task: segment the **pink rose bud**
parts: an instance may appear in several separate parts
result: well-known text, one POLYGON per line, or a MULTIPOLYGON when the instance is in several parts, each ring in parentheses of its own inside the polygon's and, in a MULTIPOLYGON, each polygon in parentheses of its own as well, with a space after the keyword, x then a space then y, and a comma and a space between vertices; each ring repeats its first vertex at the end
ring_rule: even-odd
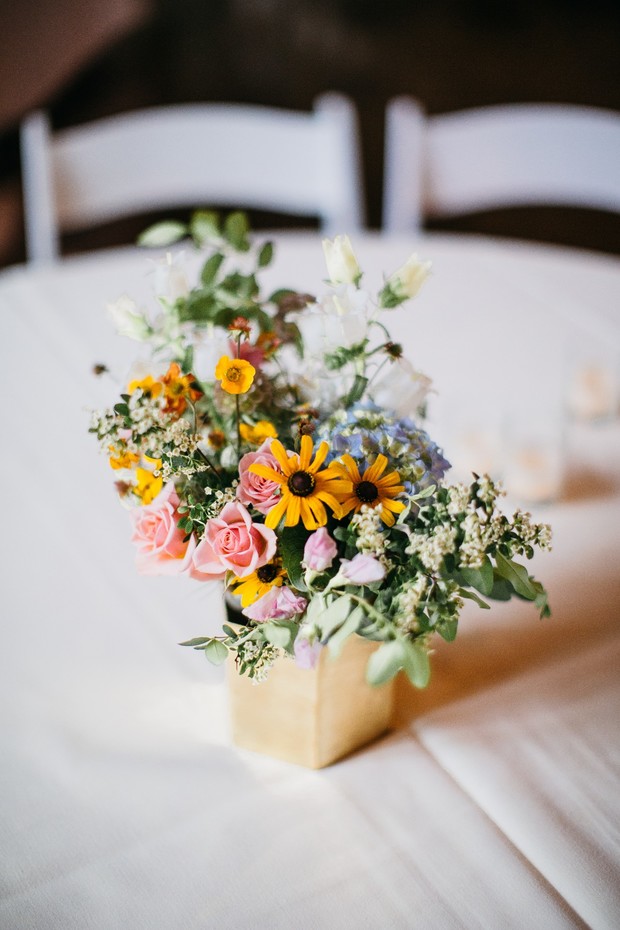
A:
POLYGON ((337 554, 337 546, 335 542, 324 527, 321 527, 308 537, 304 549, 304 556, 303 561, 307 568, 317 572, 322 572, 331 567, 333 561, 337 554))
POLYGON ((360 553, 351 560, 341 559, 340 574, 345 577, 350 584, 356 584, 363 585, 382 580, 385 575, 385 568, 378 560, 371 556, 360 553))
POLYGON ((137 507, 129 513, 133 526, 132 541, 137 547, 136 562, 138 573, 150 575, 173 574, 185 574, 190 571, 192 555, 196 545, 195 537, 191 536, 189 540, 185 541, 186 534, 178 528, 177 524, 180 518, 178 511, 179 499, 173 483, 169 482, 149 505, 137 507))
POLYGON ((294 646, 295 664, 302 669, 314 669, 317 665, 322 648, 322 644, 318 640, 312 645, 308 640, 298 635, 295 641, 294 646))
POLYGON ((264 595, 248 607, 244 608, 242 614, 257 622, 264 622, 270 620, 280 620, 289 619, 297 614, 303 613, 307 605, 306 599, 297 595, 287 586, 278 587, 274 586, 264 595))
POLYGON ((282 472, 277 460, 270 451, 271 439, 267 439, 255 452, 248 453, 241 458, 239 465, 240 482, 237 488, 237 497, 245 506, 252 505, 260 512, 266 514, 280 499, 280 486, 275 482, 250 472, 250 466, 257 463, 266 465, 278 472, 282 472))

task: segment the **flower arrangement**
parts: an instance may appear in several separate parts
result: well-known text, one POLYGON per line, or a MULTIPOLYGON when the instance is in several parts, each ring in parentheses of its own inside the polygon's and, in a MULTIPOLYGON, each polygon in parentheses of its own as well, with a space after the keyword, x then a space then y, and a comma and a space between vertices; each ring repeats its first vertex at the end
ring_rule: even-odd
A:
POLYGON ((550 530, 519 510, 509 519, 497 506, 502 490, 487 476, 474 475, 470 485, 447 483, 448 462, 422 426, 430 381, 405 359, 401 347, 391 339, 386 324, 391 309, 416 296, 430 269, 414 255, 383 283, 374 298, 362 286, 362 274, 347 236, 323 241, 328 274, 326 293, 320 298, 282 288, 264 298, 259 287, 260 272, 273 260, 272 244, 252 241, 244 214, 235 213, 222 220, 211 212, 197 212, 188 224, 160 223, 145 233, 143 244, 167 247, 189 234, 200 253, 199 283, 190 289, 183 253, 170 254, 154 267, 158 313, 140 309, 126 296, 109 307, 119 332, 149 346, 148 362, 135 370, 114 408, 93 414, 91 425, 114 469, 118 493, 129 508, 139 572, 221 582, 240 608, 243 623, 184 642, 218 664, 232 651, 239 672, 260 681, 277 656, 287 654, 303 667, 312 667, 323 647, 336 656, 350 635, 378 642, 366 669, 369 683, 382 684, 403 669, 415 686, 424 687, 429 679, 429 651, 434 635, 453 641, 464 598, 488 608, 487 600, 518 597, 533 601, 543 617, 549 614, 546 591, 522 563, 536 548, 550 548, 550 530))

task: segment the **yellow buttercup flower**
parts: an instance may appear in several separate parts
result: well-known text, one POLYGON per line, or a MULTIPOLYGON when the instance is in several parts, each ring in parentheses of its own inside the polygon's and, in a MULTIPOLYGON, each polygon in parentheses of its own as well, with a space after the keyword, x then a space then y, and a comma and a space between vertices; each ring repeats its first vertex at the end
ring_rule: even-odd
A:
POLYGON ((259 446, 268 438, 277 438, 278 433, 274 426, 271 422, 262 419, 252 426, 241 422, 239 428, 241 437, 246 443, 259 446))
POLYGON ((281 490, 281 498, 266 515, 265 524, 268 528, 274 529, 286 513, 285 526, 295 526, 302 520, 305 527, 311 531, 327 523, 326 504, 338 519, 341 515, 340 498, 350 496, 352 487, 351 482, 343 479, 337 466, 333 464, 320 470, 329 450, 328 442, 321 442, 312 461, 313 443, 309 436, 304 435, 301 440, 300 454, 288 454, 279 440, 273 440, 270 448, 280 467, 281 473, 261 463, 252 464, 249 470, 254 473, 277 483, 281 490))
POLYGON ((163 391, 163 386, 161 382, 156 380, 150 375, 140 380, 132 380, 129 384, 127 390, 129 394, 133 394, 138 388, 147 396, 156 397, 163 391))
POLYGON ((249 389, 253 382, 256 370, 249 362, 243 359, 232 359, 225 355, 220 358, 216 368, 215 373, 215 377, 220 380, 222 389, 228 393, 233 394, 239 394, 246 393, 249 389))
POLYGON ((282 586, 286 574, 279 563, 271 562, 261 567, 245 578, 234 577, 232 584, 235 594, 241 597, 241 608, 249 606, 269 591, 274 586, 282 586))
POLYGON ((405 508, 405 503, 393 499, 405 491, 405 487, 400 483, 400 474, 396 471, 389 472, 387 476, 383 474, 388 464, 388 459, 382 454, 377 455, 374 463, 361 474, 357 465, 353 458, 347 454, 342 454, 341 459, 340 473, 343 478, 349 479, 353 490, 342 502, 341 507, 343 516, 352 511, 358 512, 363 505, 374 507, 381 507, 380 517, 387 526, 392 526, 396 520, 394 514, 402 512, 405 508))
MULTIPOLYGON (((151 470, 140 467, 136 469, 136 484, 133 489, 135 495, 140 498, 142 505, 150 504, 163 488, 163 479, 161 475, 155 476, 151 470)), ((155 472, 161 467, 161 460, 148 459, 155 464, 155 472)))

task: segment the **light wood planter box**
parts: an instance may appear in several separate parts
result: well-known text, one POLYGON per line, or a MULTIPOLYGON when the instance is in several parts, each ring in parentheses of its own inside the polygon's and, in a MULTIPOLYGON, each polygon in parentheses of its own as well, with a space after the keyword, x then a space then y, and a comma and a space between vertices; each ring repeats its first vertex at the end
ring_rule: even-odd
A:
POLYGON ((312 670, 299 669, 291 658, 279 658, 269 672, 266 680, 257 684, 236 672, 233 657, 229 657, 227 672, 233 741, 237 746, 314 769, 325 767, 377 738, 389 728, 392 710, 393 682, 376 688, 368 685, 365 679, 366 665, 371 654, 379 645, 354 635, 347 640, 340 656, 336 659, 331 658, 327 649, 322 649, 317 667, 312 670))

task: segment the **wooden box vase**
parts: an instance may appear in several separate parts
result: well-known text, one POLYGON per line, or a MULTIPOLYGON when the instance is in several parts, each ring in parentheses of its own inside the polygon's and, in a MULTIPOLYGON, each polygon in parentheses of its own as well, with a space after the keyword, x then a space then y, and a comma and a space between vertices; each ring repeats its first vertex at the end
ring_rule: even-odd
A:
POLYGON ((237 673, 232 655, 228 660, 227 674, 233 741, 239 747, 314 769, 325 767, 377 738, 389 728, 392 709, 392 682, 377 688, 368 684, 365 677, 368 660, 378 644, 354 635, 347 640, 339 657, 332 658, 327 649, 322 649, 315 669, 300 669, 290 657, 279 657, 269 671, 266 680, 259 683, 237 673))

